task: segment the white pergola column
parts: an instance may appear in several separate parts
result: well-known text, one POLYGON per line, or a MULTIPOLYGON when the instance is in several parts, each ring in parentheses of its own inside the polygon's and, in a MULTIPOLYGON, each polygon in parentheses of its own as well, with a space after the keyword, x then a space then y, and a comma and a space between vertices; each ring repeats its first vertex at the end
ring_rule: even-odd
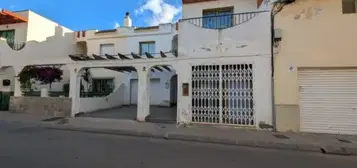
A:
POLYGON ((192 74, 191 65, 186 62, 182 62, 184 63, 175 64, 171 66, 176 70, 178 86, 177 92, 178 90, 177 97, 177 123, 183 124, 186 123, 191 123, 192 121, 192 107, 191 109, 192 103, 192 91, 191 80, 192 74), (189 85, 189 95, 184 97, 183 93, 183 89, 182 87, 184 83, 188 83, 189 85))
POLYGON ((70 87, 69 96, 72 100, 71 116, 74 117, 75 115, 75 114, 79 113, 80 105, 80 78, 78 74, 79 69, 77 68, 69 68, 70 74, 70 87))
POLYGON ((135 67, 137 68, 138 80, 138 99, 137 116, 137 120, 143 122, 145 122, 145 118, 150 114, 149 93, 149 85, 150 79, 148 71, 149 70, 148 67, 144 66, 138 66, 140 67, 135 67))
POLYGON ((14 81, 14 96, 16 97, 20 97, 24 96, 22 94, 21 84, 19 80, 19 77, 17 77, 24 67, 25 66, 14 66, 13 69, 14 69, 15 77, 13 83, 14 81))

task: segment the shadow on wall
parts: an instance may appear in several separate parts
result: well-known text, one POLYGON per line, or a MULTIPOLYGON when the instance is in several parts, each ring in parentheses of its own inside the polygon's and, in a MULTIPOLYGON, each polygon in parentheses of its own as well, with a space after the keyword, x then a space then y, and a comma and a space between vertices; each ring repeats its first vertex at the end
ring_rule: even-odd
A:
POLYGON ((125 91, 129 89, 124 85, 126 84, 121 84, 115 91, 106 97, 83 98, 80 98, 80 110, 78 110, 82 113, 85 113, 92 112, 100 110, 109 109, 122 106, 123 104, 124 106, 125 91))
POLYGON ((15 50, 10 47, 5 40, 0 40, 0 51, 2 66, 22 65, 35 64, 42 64, 45 62, 51 64, 58 62, 59 63, 72 62, 68 55, 78 52, 76 45, 76 41, 75 39, 74 32, 64 32, 63 27, 59 26, 55 26, 54 36, 47 37, 45 41, 40 42, 36 41, 32 41, 26 42, 25 46, 20 50, 15 50))

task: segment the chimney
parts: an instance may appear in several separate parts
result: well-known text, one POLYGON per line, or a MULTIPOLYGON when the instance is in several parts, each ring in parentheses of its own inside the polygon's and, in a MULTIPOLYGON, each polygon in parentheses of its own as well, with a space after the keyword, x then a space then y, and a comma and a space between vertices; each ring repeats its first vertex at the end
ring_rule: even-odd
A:
POLYGON ((124 17, 124 21, 123 26, 126 27, 132 27, 132 19, 131 21, 129 12, 126 12, 126 16, 124 17))

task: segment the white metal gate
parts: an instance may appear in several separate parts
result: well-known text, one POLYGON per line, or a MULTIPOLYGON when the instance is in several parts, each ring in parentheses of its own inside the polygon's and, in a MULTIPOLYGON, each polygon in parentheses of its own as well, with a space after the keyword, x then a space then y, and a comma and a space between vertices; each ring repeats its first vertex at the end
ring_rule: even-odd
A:
POLYGON ((236 125, 253 126, 255 125, 253 93, 253 68, 252 64, 232 64, 230 65, 204 65, 192 66, 192 122, 200 123, 221 124, 229 124, 236 125))

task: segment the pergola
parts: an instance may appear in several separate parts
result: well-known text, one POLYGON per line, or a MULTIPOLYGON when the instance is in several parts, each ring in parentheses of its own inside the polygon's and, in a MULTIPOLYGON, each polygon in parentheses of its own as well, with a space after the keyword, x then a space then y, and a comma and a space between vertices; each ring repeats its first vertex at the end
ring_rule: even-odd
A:
MULTIPOLYGON (((90 55, 78 54, 69 55, 70 58, 74 61, 87 61, 85 62, 92 61, 102 61, 109 60, 107 61, 116 60, 124 60, 128 61, 128 60, 149 59, 154 59, 159 57, 157 57, 152 55, 160 55, 159 59, 160 58, 177 57, 177 55, 176 54, 172 54, 172 52, 166 52, 160 51, 160 53, 151 53, 145 52, 145 56, 141 56, 132 52, 133 53, 127 54, 123 54, 119 53, 116 55, 104 54, 106 55, 98 55, 94 54, 90 55), (167 54, 174 55, 172 56, 168 56, 167 54)), ((133 67, 127 66, 123 67, 107 67, 107 69, 114 70, 120 72, 132 72, 137 70, 133 67)), ((163 65, 159 66, 155 66, 151 71, 153 72, 158 71, 162 72, 165 70, 169 72, 173 71, 172 70, 169 66, 163 65)))

